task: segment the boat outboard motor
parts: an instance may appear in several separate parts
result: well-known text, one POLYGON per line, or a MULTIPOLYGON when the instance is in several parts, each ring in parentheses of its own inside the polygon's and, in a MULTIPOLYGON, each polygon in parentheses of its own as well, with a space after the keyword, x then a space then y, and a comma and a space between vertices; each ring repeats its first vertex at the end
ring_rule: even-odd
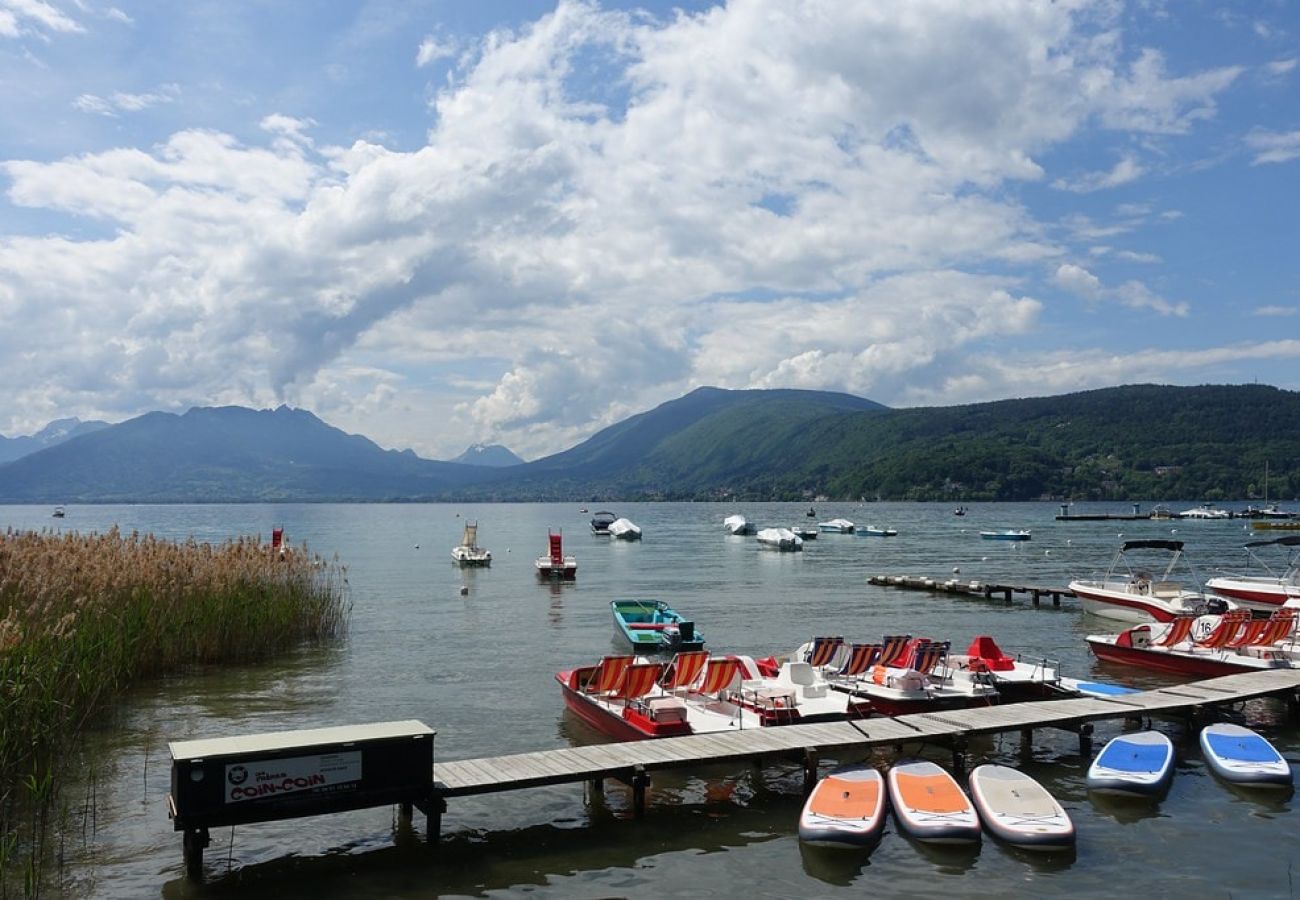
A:
POLYGON ((1205 605, 1207 613, 1221 615, 1229 611, 1229 606, 1226 600, 1216 597, 1207 598, 1205 605))

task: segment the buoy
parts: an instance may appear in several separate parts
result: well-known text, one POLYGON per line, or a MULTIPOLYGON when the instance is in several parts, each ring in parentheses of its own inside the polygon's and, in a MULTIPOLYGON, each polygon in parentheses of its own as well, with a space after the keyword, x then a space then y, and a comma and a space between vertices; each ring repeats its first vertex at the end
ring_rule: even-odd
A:
POLYGON ((986 562, 988 561, 988 557, 987 556, 983 556, 981 560, 982 562, 986 562))
POLYGON ((958 574, 960 571, 959 567, 954 566, 952 570, 953 574, 958 574))
POLYGON ((1172 528, 1170 533, 1173 534, 1177 534, 1177 530, 1176 528, 1172 528))
POLYGON ((1072 539, 1067 539, 1067 545, 1072 545, 1072 539))
POLYGON ((419 548, 420 550, 420 545, 416 544, 418 545, 414 545, 414 549, 418 550, 419 548))
POLYGON ((467 596, 469 592, 468 586, 462 585, 460 588, 460 596, 467 596))
POLYGON ((1044 555, 1050 555, 1050 549, 1048 549, 1044 551, 1044 555))
POLYGON ((1123 532, 1119 532, 1117 536, 1120 538, 1121 538, 1125 535, 1124 534, 1123 532))

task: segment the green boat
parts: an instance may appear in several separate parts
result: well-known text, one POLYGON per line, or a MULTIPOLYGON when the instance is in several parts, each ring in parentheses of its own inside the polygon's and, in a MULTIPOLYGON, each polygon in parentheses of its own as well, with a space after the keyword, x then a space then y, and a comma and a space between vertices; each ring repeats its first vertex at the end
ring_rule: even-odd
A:
POLYGON ((677 652, 703 649, 704 637, 696 628, 693 622, 685 619, 664 601, 650 600, 621 599, 610 602, 616 633, 627 641, 639 652, 677 652))

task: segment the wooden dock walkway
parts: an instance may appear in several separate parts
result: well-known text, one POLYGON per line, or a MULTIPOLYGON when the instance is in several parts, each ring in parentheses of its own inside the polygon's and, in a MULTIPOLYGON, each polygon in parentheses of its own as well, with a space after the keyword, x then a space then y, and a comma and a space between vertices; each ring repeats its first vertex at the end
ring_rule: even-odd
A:
POLYGON ((985 599, 994 599, 999 596, 1007 602, 1011 602, 1013 595, 1027 594, 1034 607, 1040 606, 1043 598, 1050 598, 1053 606, 1060 607, 1062 597, 1075 597, 1074 593, 1067 588, 985 582, 952 578, 942 580, 926 577, 902 575, 877 575, 868 577, 868 584, 903 589, 972 596, 981 596, 985 599))
POLYGON ((434 762, 434 813, 430 818, 430 838, 438 835, 440 814, 450 798, 615 778, 633 786, 635 810, 644 810, 644 793, 651 772, 726 762, 780 759, 803 763, 806 779, 816 779, 819 754, 848 751, 854 753, 921 740, 952 746, 955 766, 960 770, 966 739, 975 735, 1019 731, 1024 742, 1032 741, 1032 729, 1047 727, 1079 733, 1082 751, 1089 752, 1092 721, 1162 716, 1189 717, 1206 708, 1272 695, 1288 699, 1293 715, 1300 709, 1300 670, 1287 669, 1237 674, 1105 699, 1087 697, 1008 704, 960 710, 818 724, 777 726, 717 734, 614 743, 474 759, 434 762))

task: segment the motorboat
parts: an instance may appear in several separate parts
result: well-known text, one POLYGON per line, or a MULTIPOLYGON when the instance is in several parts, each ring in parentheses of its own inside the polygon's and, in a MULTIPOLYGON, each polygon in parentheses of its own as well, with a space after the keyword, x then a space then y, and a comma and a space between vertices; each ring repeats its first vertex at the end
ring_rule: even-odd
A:
POLYGON ((1183 542, 1174 540, 1145 539, 1125 541, 1121 546, 1104 576, 1096 579, 1071 581, 1067 587, 1079 600, 1084 611, 1098 616, 1132 623, 1172 621, 1176 616, 1210 611, 1209 598, 1202 592, 1184 588, 1180 582, 1173 579, 1181 562, 1187 575, 1195 577, 1183 554, 1183 542), (1169 555, 1169 560, 1160 577, 1154 577, 1145 568, 1137 568, 1128 555, 1136 551, 1154 551, 1169 555))
POLYGON ((627 518, 621 517, 610 523, 607 530, 609 535, 617 539, 630 541, 642 539, 642 529, 627 518))
POLYGON ((763 547, 780 551, 799 551, 803 549, 803 539, 797 535, 790 529, 778 527, 759 529, 756 536, 758 543, 763 547))
POLYGON ((805 516, 809 518, 815 518, 817 514, 815 508, 816 507, 811 507, 806 511, 805 516))
POLYGON ((66 514, 65 508, 62 506, 56 506, 52 513, 52 517, 57 518, 64 518, 66 514))
POLYGON ((865 528, 857 529, 857 533, 865 536, 878 537, 892 537, 897 535, 897 530, 892 528, 868 524, 865 528))
POLYGON ((490 551, 477 545, 477 522, 465 524, 461 544, 453 548, 451 552, 452 559, 462 567, 480 566, 490 566, 492 557, 490 551))
POLYGON ((1213 507, 1209 504, 1202 504, 1196 507, 1182 511, 1178 514, 1180 519, 1218 520, 1231 518, 1231 514, 1227 510, 1219 508, 1213 507))
POLYGON ((821 532, 832 533, 854 533, 856 527, 853 522, 843 518, 835 518, 828 521, 818 523, 818 527, 821 532))
POLYGON ((804 541, 815 540, 819 533, 818 529, 814 526, 802 525, 791 526, 790 531, 796 536, 804 541))
POLYGON ((673 652, 703 649, 705 641, 703 634, 696 629, 694 622, 686 619, 663 600, 619 599, 610 603, 616 634, 630 644, 637 653, 673 652))
POLYGON ((590 522, 591 530, 594 535, 606 536, 610 534, 610 527, 618 518, 614 513, 607 511, 599 511, 592 516, 590 522))
POLYGON ((954 509, 953 514, 959 517, 965 516, 967 513, 967 509, 963 506, 959 506, 954 509))
POLYGON ((1031 531, 1027 529, 1016 530, 1014 529, 1005 529, 1007 530, 985 531, 980 531, 981 538, 987 540, 1016 541, 1026 541, 1031 540, 1032 536, 1031 531))
POLYGON ((1206 584, 1207 591, 1250 609, 1269 611, 1279 608, 1290 599, 1300 598, 1300 535, 1290 535, 1274 539, 1250 542, 1244 545, 1248 560, 1245 574, 1223 575, 1209 579, 1206 584), (1263 548, 1277 548, 1289 551, 1284 570, 1278 571, 1256 553, 1263 548), (1255 563, 1265 574, 1249 574, 1251 563, 1255 563))
POLYGON ((1180 616, 1167 623, 1147 623, 1136 625, 1116 634, 1087 635, 1087 644, 1099 660, 1188 676, 1208 677, 1264 670, 1300 668, 1300 646, 1297 642, 1296 622, 1300 615, 1300 603, 1277 610, 1267 618, 1251 618, 1249 610, 1235 610, 1224 613, 1180 616))
POLYGON ((564 554, 562 544, 562 533, 548 532, 548 553, 538 557, 535 561, 535 567, 539 578, 553 580, 572 580, 576 579, 577 562, 574 556, 564 554))
POLYGON ((751 523, 742 515, 737 514, 725 518, 723 522, 724 527, 729 534, 738 536, 752 534, 755 532, 755 526, 751 523))

